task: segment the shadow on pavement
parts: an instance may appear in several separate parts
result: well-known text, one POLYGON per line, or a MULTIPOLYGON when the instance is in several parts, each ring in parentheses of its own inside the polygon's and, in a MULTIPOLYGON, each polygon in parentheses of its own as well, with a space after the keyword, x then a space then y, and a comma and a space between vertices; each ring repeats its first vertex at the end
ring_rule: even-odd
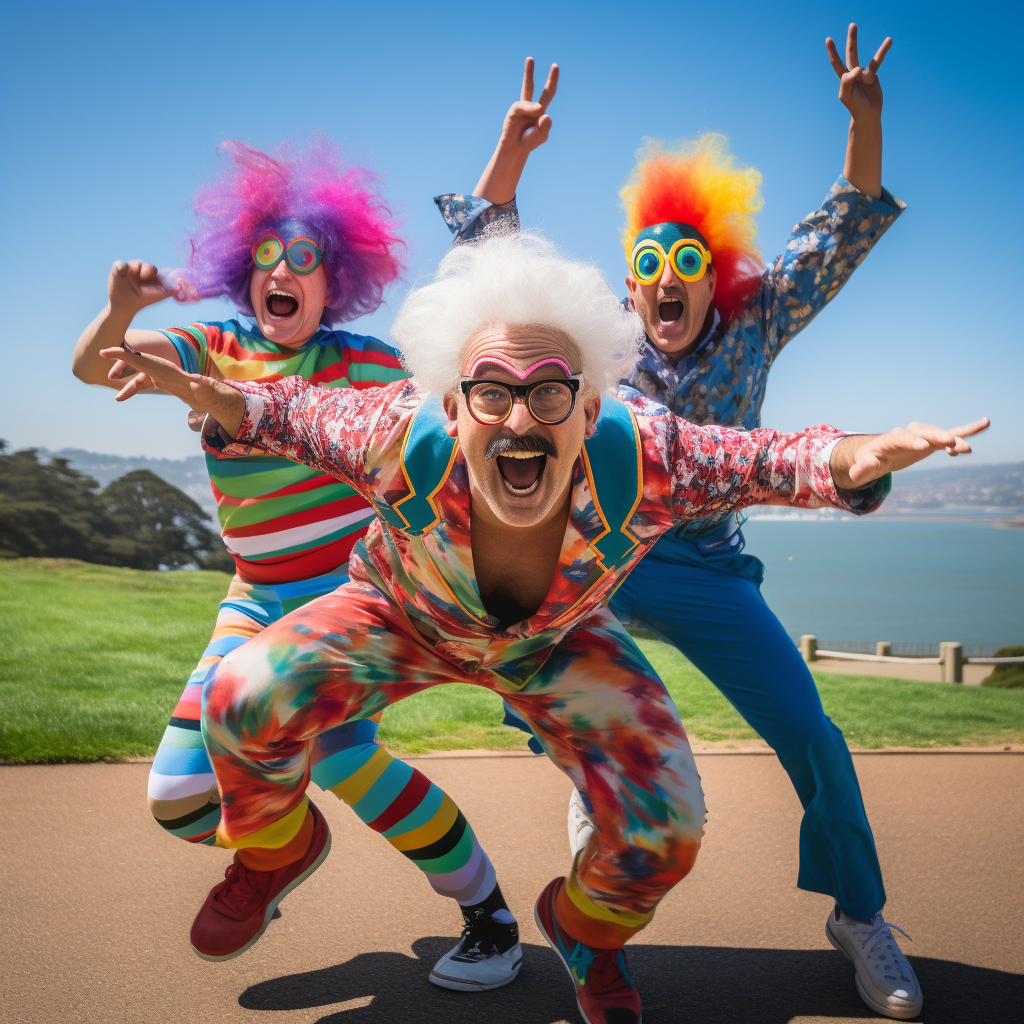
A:
MULTIPOLYGON (((276 978, 250 987, 238 998, 241 1006, 251 1010, 278 1011, 324 1007, 319 1024, 395 1024, 406 1021, 445 1024, 511 1023, 538 1024, 579 1020, 568 976, 549 948, 524 944, 524 968, 519 978, 506 988, 480 994, 448 992, 431 985, 426 977, 435 961, 451 948, 452 939, 433 937, 417 940, 412 947, 416 957, 393 952, 367 953, 330 968, 276 978)), ((644 1024, 690 1021, 706 1024, 787 1024, 794 1017, 864 1018, 871 1015, 856 993, 851 965, 836 951, 629 945, 630 968, 644 999, 644 1024)), ((926 996, 924 1011, 919 1020, 928 1024, 964 1024, 969 1021, 1007 1021, 1016 1018, 1024 1001, 1024 976, 950 961, 911 957, 926 996)))

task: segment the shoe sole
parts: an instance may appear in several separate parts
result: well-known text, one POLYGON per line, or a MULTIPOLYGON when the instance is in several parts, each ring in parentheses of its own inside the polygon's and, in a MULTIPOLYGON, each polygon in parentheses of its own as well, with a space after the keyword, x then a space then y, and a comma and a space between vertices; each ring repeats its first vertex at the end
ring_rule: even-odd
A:
POLYGON ((521 959, 513 965, 511 977, 506 980, 490 984, 479 983, 453 977, 431 970, 429 977, 430 982, 439 987, 455 991, 472 992, 488 991, 502 987, 514 981, 518 974, 522 963, 521 959))
POLYGON ((867 992, 852 957, 837 939, 833 935, 827 922, 825 930, 826 937, 832 946, 841 953, 849 962, 855 966, 855 981, 858 992, 864 1003, 881 1016, 902 1020, 911 1020, 920 1015, 922 1008, 915 1009, 909 1008, 895 1007, 880 1003, 867 992))
POLYGON ((308 868, 289 883, 271 900, 266 909, 262 926, 252 938, 236 951, 222 955, 212 955, 201 952, 193 945, 192 947, 197 956, 207 961, 220 962, 235 958, 246 952, 261 938, 269 924, 281 900, 303 882, 320 867, 330 852, 332 842, 329 830, 326 841, 323 849, 316 859, 308 868))
MULTIPOLYGON (((575 994, 578 984, 556 943, 547 932, 540 918, 536 905, 534 911, 535 922, 542 936, 553 950, 560 961, 568 972, 575 994)), ((576 1000, 578 1009, 581 1016, 586 1024, 602 1024, 591 1019, 584 1010, 577 995, 576 1000)), ((642 1024, 642 1012, 637 1018, 637 1024, 642 1024)))

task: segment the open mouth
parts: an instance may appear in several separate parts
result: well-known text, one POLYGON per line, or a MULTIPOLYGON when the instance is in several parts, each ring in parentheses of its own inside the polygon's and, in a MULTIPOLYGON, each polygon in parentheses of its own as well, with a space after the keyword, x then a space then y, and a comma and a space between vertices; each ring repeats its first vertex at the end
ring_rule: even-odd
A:
POLYGON ((297 312, 299 304, 295 297, 281 290, 274 289, 267 293, 265 302, 268 313, 275 317, 285 319, 291 317, 297 312))
POLYGON ((683 305, 681 301, 677 299, 669 299, 659 303, 659 317, 662 322, 674 322, 681 318, 683 311, 683 305))
POLYGON ((547 455, 542 453, 522 452, 514 452, 497 456, 497 465, 506 488, 511 494, 520 497, 530 496, 538 487, 546 464, 547 455))

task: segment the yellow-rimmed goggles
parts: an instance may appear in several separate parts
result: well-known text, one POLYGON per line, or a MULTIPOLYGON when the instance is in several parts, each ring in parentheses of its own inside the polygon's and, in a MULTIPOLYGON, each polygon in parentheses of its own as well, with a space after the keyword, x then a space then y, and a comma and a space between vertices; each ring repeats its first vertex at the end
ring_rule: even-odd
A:
POLYGON ((667 251, 658 239, 640 237, 634 247, 630 262, 630 267, 634 277, 640 284, 652 284, 661 279, 667 261, 677 277, 685 283, 695 283, 703 278, 711 264, 711 255, 702 242, 695 238, 682 237, 675 240, 667 251))

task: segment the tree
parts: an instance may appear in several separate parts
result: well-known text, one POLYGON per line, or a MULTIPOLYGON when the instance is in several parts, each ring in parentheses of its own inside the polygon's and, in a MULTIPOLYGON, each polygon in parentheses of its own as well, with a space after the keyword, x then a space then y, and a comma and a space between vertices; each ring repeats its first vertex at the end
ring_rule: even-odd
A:
POLYGON ((64 557, 141 569, 178 568, 190 565, 233 572, 233 562, 216 534, 207 525, 208 517, 194 501, 177 488, 145 469, 126 474, 99 492, 97 481, 70 468, 66 459, 54 459, 49 463, 41 463, 34 448, 8 454, 5 441, 0 440, 0 557, 64 557))
POLYGON ((95 492, 99 485, 95 480, 70 468, 66 459, 55 459, 47 464, 40 463, 35 448, 7 454, 5 441, 0 440, 0 553, 6 556, 75 558, 96 562, 96 538, 102 528, 102 520, 96 505, 95 492))
POLYGON ((219 538, 206 525, 208 518, 198 504, 180 490, 148 470, 135 470, 113 481, 97 498, 110 528, 107 549, 114 563, 140 569, 177 568, 190 565, 206 565, 218 548, 228 558, 219 538))

